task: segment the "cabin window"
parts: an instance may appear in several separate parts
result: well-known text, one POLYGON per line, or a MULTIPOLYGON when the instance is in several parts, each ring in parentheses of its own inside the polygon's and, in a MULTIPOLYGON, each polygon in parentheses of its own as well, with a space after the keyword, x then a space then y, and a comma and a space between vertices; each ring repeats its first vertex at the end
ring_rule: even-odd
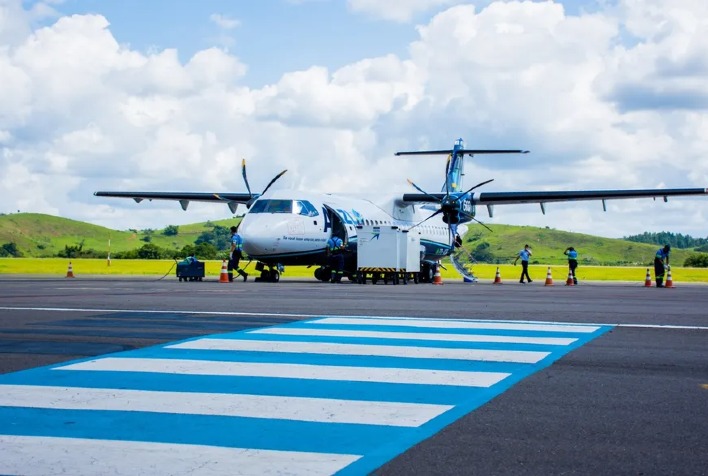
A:
POLYGON ((294 203, 293 213, 305 216, 312 217, 320 215, 317 210, 309 201, 303 200, 299 200, 294 203))

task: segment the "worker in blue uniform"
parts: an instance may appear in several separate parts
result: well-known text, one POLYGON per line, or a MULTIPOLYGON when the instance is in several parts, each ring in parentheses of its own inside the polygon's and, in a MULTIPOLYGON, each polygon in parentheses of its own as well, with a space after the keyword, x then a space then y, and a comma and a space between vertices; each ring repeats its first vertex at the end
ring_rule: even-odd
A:
POLYGON ((530 284, 532 281, 528 273, 528 268, 529 260, 532 254, 532 252, 528 244, 526 244, 523 249, 517 255, 514 261, 514 266, 520 258, 521 259, 522 271, 520 279, 520 283, 524 284, 524 276, 530 284))
POLYGON ((335 235, 333 235, 327 240, 326 249, 327 255, 332 274, 331 279, 331 283, 340 283, 343 276, 344 264, 344 257, 345 245, 342 239, 335 235))
POLYGON ((654 266, 656 283, 656 287, 660 288, 665 286, 663 283, 665 271, 665 267, 669 265, 670 245, 666 244, 664 247, 657 250, 654 261, 654 266))
POLYGON ((565 249, 564 253, 568 258, 569 271, 572 276, 573 281, 576 286, 578 282, 576 275, 576 269, 578 266, 578 260, 577 262, 578 255, 577 251, 572 246, 565 249))
POLYGON ((247 279, 248 275, 239 265, 240 260, 243 256, 242 252, 243 246, 243 239, 238 233, 238 227, 233 225, 230 229, 231 233, 231 245, 227 270, 228 272, 228 278, 231 283, 234 280, 233 271, 236 270, 238 274, 242 276, 244 283, 247 279))

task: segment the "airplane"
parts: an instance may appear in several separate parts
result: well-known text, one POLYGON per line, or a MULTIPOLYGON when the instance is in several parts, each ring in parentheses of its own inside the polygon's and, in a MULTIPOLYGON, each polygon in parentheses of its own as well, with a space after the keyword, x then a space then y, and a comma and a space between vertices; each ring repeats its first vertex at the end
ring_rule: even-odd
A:
POLYGON ((462 138, 454 142, 452 149, 399 152, 395 156, 418 155, 446 155, 445 182, 440 192, 428 193, 413 182, 408 181, 419 193, 367 195, 335 194, 283 189, 266 192, 287 170, 275 176, 261 193, 252 193, 247 177, 245 160, 242 160, 242 174, 248 193, 98 191, 93 194, 98 197, 132 198, 138 203, 144 200, 170 200, 179 202, 184 211, 192 201, 226 204, 234 215, 239 205, 244 204, 248 208, 238 228, 244 242, 244 251, 251 261, 255 259, 260 281, 278 282, 285 265, 315 266, 314 277, 321 281, 329 281, 331 273, 326 254, 326 241, 335 234, 345 242, 345 275, 351 280, 357 280, 357 231, 366 226, 390 226, 405 230, 415 230, 419 234, 421 250, 420 272, 414 277, 414 282, 432 282, 441 260, 454 252, 471 221, 487 227, 476 218, 478 206, 486 206, 490 218, 496 205, 539 203, 543 214, 547 202, 601 200, 606 212, 606 200, 619 199, 661 197, 667 202, 669 196, 707 195, 708 188, 613 190, 481 192, 477 195, 473 191, 493 180, 483 181, 466 190, 462 187, 465 156, 484 154, 527 154, 527 150, 495 149, 467 149, 462 138))

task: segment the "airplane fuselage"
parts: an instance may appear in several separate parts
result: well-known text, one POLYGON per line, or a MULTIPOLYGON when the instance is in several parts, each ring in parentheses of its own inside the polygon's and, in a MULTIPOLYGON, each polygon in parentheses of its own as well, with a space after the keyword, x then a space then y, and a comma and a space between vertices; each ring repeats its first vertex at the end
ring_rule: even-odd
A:
MULTIPOLYGON (((277 190, 253 203, 240 225, 239 232, 244 240, 244 252, 252 259, 271 265, 326 265, 326 242, 334 233, 345 241, 348 251, 347 268, 351 269, 356 266, 357 226, 396 226, 402 229, 410 229, 434 213, 436 209, 423 205, 406 204, 397 200, 397 196, 382 196, 376 199, 341 195, 312 193, 294 190, 277 190)), ((437 216, 415 227, 419 233, 424 260, 436 261, 452 251, 452 237, 447 225, 437 216)))

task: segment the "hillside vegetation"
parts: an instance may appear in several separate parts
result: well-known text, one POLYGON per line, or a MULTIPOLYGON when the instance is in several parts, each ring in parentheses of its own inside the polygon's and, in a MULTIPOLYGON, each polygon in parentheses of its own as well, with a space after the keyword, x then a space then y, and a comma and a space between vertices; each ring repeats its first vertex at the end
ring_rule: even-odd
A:
MULTIPOLYGON (((633 242, 620 239, 612 239, 583 234, 528 226, 492 225, 493 233, 481 227, 471 227, 463 239, 463 249, 477 261, 495 263, 510 263, 525 244, 529 244, 533 252, 531 264, 561 264, 567 262, 567 258, 563 253, 568 246, 573 246, 579 253, 578 261, 582 265, 607 265, 644 266, 653 263, 654 256, 659 245, 633 242)), ((681 265, 689 255, 695 254, 695 250, 672 249, 671 262, 676 265, 681 265)))
POLYGON ((149 242, 159 247, 177 250, 192 243, 204 232, 211 230, 214 224, 228 228, 240 220, 231 218, 222 220, 178 226, 177 235, 165 235, 163 230, 137 230, 119 231, 78 221, 43 214, 25 213, 0 216, 0 245, 13 242, 24 257, 54 257, 68 246, 76 247, 82 244, 84 250, 91 249, 108 254, 110 241, 110 255, 139 248, 149 242))
MULTIPOLYGON (((111 256, 115 257, 117 253, 138 249, 149 243, 165 249, 180 250, 187 245, 192 245, 203 233, 213 230, 215 226, 227 228, 239 222, 239 218, 228 218, 223 220, 168 227, 164 229, 119 231, 78 221, 43 214, 20 213, 0 216, 0 245, 13 242, 23 257, 55 257, 67 247, 82 246, 84 250, 91 249, 107 255, 110 247, 111 256)), ((649 266, 659 245, 640 243, 618 239, 611 239, 582 234, 528 226, 492 225, 493 233, 480 226, 472 225, 463 239, 463 261, 473 261, 499 264, 510 263, 527 242, 533 250, 532 264, 562 264, 567 261, 562 252, 569 246, 574 246, 579 253, 580 265, 604 265, 649 266)), ((680 266, 688 256, 697 254, 694 250, 673 248, 671 258, 672 264, 680 266)))

